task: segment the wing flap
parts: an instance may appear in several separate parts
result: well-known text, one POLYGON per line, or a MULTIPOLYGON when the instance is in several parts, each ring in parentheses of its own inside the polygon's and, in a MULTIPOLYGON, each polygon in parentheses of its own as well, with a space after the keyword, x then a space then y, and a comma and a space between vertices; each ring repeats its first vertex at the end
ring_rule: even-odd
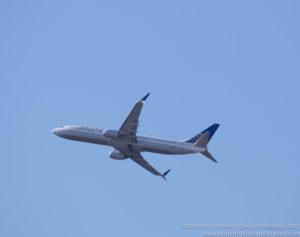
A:
POLYGON ((166 182, 166 177, 165 177, 168 173, 170 170, 170 169, 163 174, 162 174, 152 167, 142 156, 142 155, 138 153, 139 154, 136 154, 132 156, 130 156, 131 159, 138 164, 153 174, 156 175, 161 176, 166 182))

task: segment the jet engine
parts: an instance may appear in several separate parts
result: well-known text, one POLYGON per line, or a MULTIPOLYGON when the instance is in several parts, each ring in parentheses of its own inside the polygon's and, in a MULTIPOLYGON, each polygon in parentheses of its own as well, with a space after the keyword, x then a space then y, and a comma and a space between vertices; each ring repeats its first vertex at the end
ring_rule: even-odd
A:
POLYGON ((108 138, 114 139, 118 138, 119 134, 119 132, 115 130, 104 130, 103 135, 108 138))
POLYGON ((118 160, 123 160, 127 158, 124 154, 116 150, 114 150, 109 153, 110 158, 118 160))

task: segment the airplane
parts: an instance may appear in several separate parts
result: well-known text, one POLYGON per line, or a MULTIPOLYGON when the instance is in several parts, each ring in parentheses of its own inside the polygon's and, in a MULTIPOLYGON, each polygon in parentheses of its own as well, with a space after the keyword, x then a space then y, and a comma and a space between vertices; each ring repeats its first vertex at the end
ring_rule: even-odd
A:
POLYGON ((116 149, 109 153, 110 158, 118 160, 123 160, 129 158, 150 172, 161 177, 166 181, 166 175, 169 173, 170 169, 163 173, 159 172, 155 169, 145 160, 141 154, 141 152, 150 152, 162 154, 185 154, 200 153, 202 154, 211 160, 217 163, 214 157, 208 152, 207 145, 219 126, 220 125, 215 123, 200 133, 189 139, 185 140, 174 140, 152 137, 144 135, 137 135, 137 129, 139 125, 139 117, 143 106, 150 93, 149 93, 137 102, 126 119, 118 130, 92 128, 83 126, 71 125, 62 126, 51 131, 58 136, 67 139, 90 143, 110 146, 116 149))

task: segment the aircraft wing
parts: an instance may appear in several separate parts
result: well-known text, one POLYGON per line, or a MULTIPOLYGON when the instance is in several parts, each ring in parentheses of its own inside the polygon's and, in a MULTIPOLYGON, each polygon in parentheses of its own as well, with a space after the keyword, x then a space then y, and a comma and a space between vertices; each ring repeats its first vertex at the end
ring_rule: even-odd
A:
POLYGON ((166 180, 165 176, 167 175, 170 170, 170 169, 166 171, 166 172, 162 174, 160 173, 156 170, 144 159, 140 153, 138 153, 129 157, 131 158, 131 159, 141 166, 155 175, 161 176, 165 181, 166 181, 166 180))
POLYGON ((126 119, 122 125, 119 130, 119 134, 124 137, 126 138, 127 137, 131 142, 136 143, 136 135, 138 124, 140 114, 144 103, 150 93, 147 94, 147 95, 142 98, 139 102, 137 102, 126 119))

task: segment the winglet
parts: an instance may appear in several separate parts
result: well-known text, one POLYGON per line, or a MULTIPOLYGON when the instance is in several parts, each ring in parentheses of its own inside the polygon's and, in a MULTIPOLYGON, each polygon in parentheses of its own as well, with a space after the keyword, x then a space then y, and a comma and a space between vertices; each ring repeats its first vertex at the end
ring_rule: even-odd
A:
POLYGON ((169 169, 164 173, 162 174, 165 176, 169 173, 171 169, 169 169))
POLYGON ((150 94, 151 93, 147 93, 146 96, 143 97, 141 101, 143 102, 146 101, 147 98, 150 94))
POLYGON ((165 176, 169 173, 171 169, 169 169, 161 175, 165 181, 167 181, 165 176))

